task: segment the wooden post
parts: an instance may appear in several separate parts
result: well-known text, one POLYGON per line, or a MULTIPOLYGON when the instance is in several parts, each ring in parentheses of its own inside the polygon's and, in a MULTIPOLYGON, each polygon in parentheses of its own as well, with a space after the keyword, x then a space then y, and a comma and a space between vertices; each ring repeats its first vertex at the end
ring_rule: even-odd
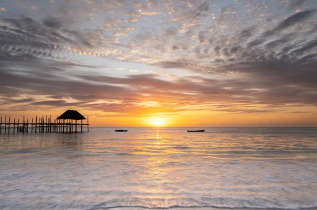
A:
POLYGON ((0 133, 1 135, 2 123, 2 117, 1 115, 0 126, 0 133))
POLYGON ((5 124, 4 130, 5 132, 3 133, 6 133, 6 115, 5 117, 4 126, 5 124))
POLYGON ((87 127, 89 133, 89 117, 87 117, 87 127))
POLYGON ((37 117, 36 115, 35 126, 35 133, 37 133, 37 117))
POLYGON ((19 131, 19 120, 18 118, 17 129, 17 134, 19 131))
POLYGON ((4 119, 4 133, 7 133, 7 117, 5 114, 4 119))
POLYGON ((28 120, 27 118, 26 131, 28 134, 28 127, 29 125, 28 120))
POLYGON ((9 118, 9 122, 8 126, 9 124, 8 130, 8 134, 10 134, 10 126, 11 128, 10 119, 10 115, 9 118))
POLYGON ((15 133, 15 117, 14 119, 14 124, 13 122, 14 128, 13 129, 13 133, 15 133))
POLYGON ((23 125, 22 123, 23 129, 23 135, 25 131, 25 117, 23 115, 23 125))

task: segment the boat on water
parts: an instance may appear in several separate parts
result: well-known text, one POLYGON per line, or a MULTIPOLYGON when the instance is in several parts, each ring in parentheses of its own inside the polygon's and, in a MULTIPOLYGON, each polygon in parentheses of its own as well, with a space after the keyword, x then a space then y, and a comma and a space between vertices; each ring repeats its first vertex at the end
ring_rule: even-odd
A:
POLYGON ((129 130, 121 129, 116 129, 115 132, 127 132, 129 130))
POLYGON ((205 130, 187 130, 187 132, 205 132, 205 130))

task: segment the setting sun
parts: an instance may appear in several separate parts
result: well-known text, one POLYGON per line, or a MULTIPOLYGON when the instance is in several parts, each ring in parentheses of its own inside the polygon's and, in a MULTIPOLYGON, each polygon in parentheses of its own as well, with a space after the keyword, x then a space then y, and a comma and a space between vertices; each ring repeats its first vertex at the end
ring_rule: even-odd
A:
POLYGON ((162 123, 160 119, 155 119, 155 126, 161 126, 162 123))
POLYGON ((147 120, 147 124, 151 126, 159 127, 166 126, 167 122, 166 124, 166 119, 162 118, 148 118, 147 120))
POLYGON ((317 0, 70 0, 0 0, 0 182, 0 209, 114 209, 118 210, 147 209, 185 210, 292 209, 317 209, 317 184, 316 180, 317 160, 317 0))

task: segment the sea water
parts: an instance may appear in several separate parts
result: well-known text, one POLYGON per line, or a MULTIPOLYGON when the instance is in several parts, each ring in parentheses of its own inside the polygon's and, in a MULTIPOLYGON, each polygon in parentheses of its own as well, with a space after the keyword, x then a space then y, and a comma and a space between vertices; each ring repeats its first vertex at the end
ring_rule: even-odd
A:
POLYGON ((128 128, 128 133, 116 133, 113 128, 92 128, 89 133, 64 134, 58 133, 0 134, 0 209, 97 209, 122 207, 165 208, 190 207, 244 208, 277 208, 284 209, 317 208, 317 128, 206 128, 206 133, 186 133, 187 128, 128 128))

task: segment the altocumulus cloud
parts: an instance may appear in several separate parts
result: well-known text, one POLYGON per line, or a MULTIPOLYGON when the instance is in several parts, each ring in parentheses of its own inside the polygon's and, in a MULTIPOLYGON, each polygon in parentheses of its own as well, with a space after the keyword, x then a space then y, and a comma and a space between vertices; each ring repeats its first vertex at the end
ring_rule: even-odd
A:
POLYGON ((316 105, 317 101, 316 40, 316 1, 265 2, 251 1, 185 1, 135 1, 89 1, 73 3, 68 1, 19 3, 14 1, 8 3, 6 10, 1 12, 0 29, 0 104, 18 109, 48 106, 74 106, 132 115, 150 112, 172 113, 186 110, 191 105, 201 103, 200 109, 219 110, 237 112, 245 111, 250 112, 273 110, 289 104, 295 104, 299 106, 316 105), (119 76, 115 73, 107 76, 101 72, 102 66, 88 64, 82 61, 72 59, 79 55, 88 55, 92 57, 102 57, 116 61, 150 65, 159 70, 172 73, 178 69, 184 69, 190 73, 181 77, 167 79, 153 73, 128 74, 119 76), (139 101, 159 101, 161 106, 142 105, 139 101), (263 110, 244 108, 258 103, 264 106, 263 110), (42 12, 30 10, 32 5, 43 8, 42 12), (23 95, 28 95, 29 99, 18 99, 23 95), (38 95, 44 95, 45 99, 38 100, 38 95), (17 13, 10 12, 13 7, 17 13), (281 8, 278 12, 275 8, 281 8), (105 102, 95 103, 101 100, 105 102))

